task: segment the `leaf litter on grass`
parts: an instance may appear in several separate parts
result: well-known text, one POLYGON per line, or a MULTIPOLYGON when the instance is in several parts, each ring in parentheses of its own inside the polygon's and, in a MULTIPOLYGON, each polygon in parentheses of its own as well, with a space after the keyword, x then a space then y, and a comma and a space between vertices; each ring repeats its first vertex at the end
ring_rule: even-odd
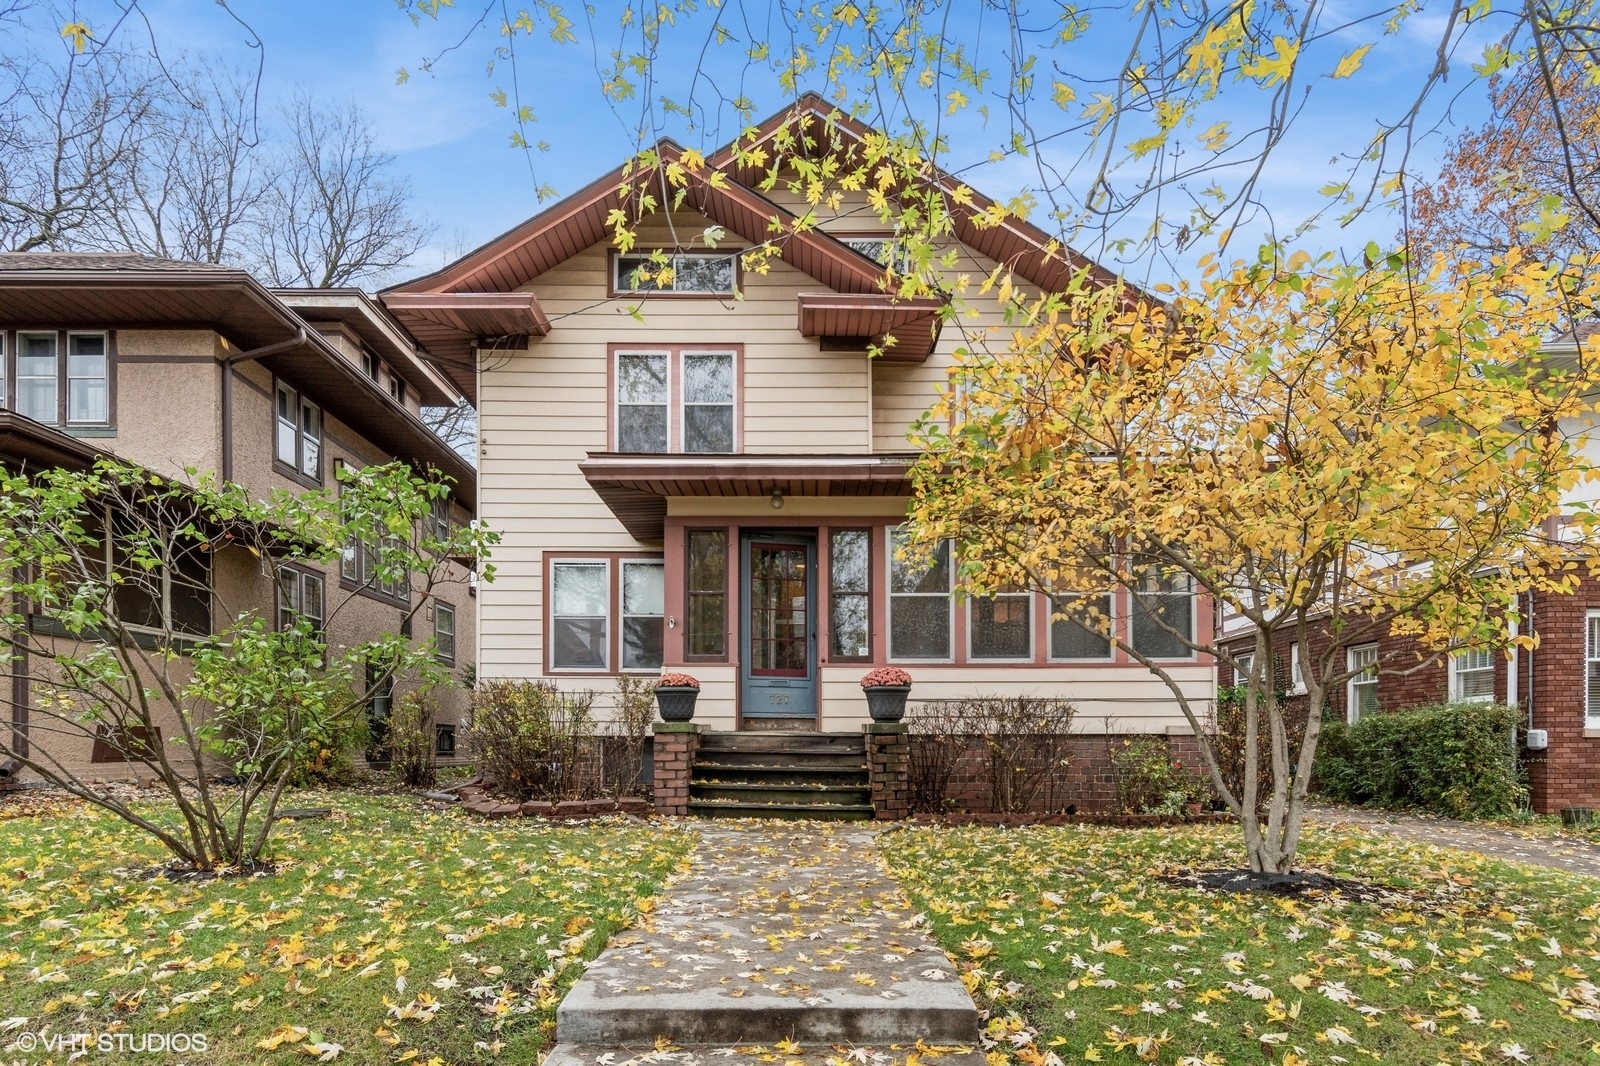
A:
POLYGON ((1327 875, 1333 890, 1296 896, 1215 892, 1182 879, 1243 864, 1235 828, 1219 826, 1137 831, 1078 827, 919 829, 890 833, 882 839, 886 858, 988 1014, 986 1035, 1002 1058, 1024 1063, 1144 1061, 1196 1066, 1265 1062, 1287 1066, 1349 1063, 1600 1062, 1600 882, 1358 831, 1311 832, 1301 851, 1301 867, 1327 875), (1382 896, 1336 891, 1340 884, 1369 886, 1382 896))
POLYGON ((339 811, 329 820, 285 824, 274 835, 275 875, 187 882, 128 875, 161 860, 161 852, 120 822, 84 806, 50 806, 35 817, 8 818, 0 835, 0 996, 13 1027, 0 1035, 0 1052, 15 1054, 20 1033, 205 1032, 212 1062, 304 1060, 466 1062, 528 1057, 549 1044, 558 999, 613 931, 636 921, 692 843, 685 833, 610 820, 567 828, 529 821, 483 822, 400 798, 344 795, 329 797, 339 811))

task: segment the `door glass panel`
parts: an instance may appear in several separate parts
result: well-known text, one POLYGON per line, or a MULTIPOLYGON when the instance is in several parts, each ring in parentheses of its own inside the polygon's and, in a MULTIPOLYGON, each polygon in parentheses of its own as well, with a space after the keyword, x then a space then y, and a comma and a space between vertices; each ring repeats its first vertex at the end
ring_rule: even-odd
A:
POLYGON ((808 665, 807 548, 800 546, 775 546, 751 545, 750 628, 750 659, 752 676, 806 676, 808 665))

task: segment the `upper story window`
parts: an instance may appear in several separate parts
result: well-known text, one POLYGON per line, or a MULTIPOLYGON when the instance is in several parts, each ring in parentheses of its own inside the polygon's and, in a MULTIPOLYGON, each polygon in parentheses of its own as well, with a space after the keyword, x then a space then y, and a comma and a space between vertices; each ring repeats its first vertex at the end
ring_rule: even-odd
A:
POLYGON ((378 357, 372 352, 363 350, 361 354, 361 364, 363 372, 368 378, 374 381, 378 381, 380 376, 380 368, 382 364, 378 357))
POLYGON ((730 350, 682 349, 620 350, 615 353, 614 440, 618 452, 661 454, 672 452, 712 454, 737 451, 737 352, 730 350))
POLYGON ((447 664, 454 664, 456 656, 456 613, 454 607, 441 601, 434 601, 433 612, 435 651, 439 660, 447 664))
POLYGON ((22 415, 48 425, 71 427, 98 427, 111 425, 111 365, 108 334, 100 332, 47 331, 18 331, 8 347, 6 334, 0 334, 0 405, 10 405, 22 415))
POLYGON ((284 565, 278 569, 277 608, 279 630, 293 629, 299 619, 305 619, 310 625, 313 632, 321 633, 325 618, 325 589, 323 576, 284 565))
POLYGON ((404 379, 391 371, 389 377, 388 386, 390 395, 399 403, 404 405, 406 400, 406 387, 404 379))
POLYGON ((737 253, 715 252, 644 253, 617 254, 614 258, 613 292, 618 294, 645 292, 724 296, 733 296, 738 280, 737 253))
POLYGON ((282 381, 276 384, 275 453, 276 460, 304 478, 321 483, 322 414, 319 408, 282 381))
POLYGON ((891 235, 845 235, 838 238, 840 242, 883 266, 892 267, 897 273, 904 274, 909 273, 910 260, 905 247, 899 239, 891 235))

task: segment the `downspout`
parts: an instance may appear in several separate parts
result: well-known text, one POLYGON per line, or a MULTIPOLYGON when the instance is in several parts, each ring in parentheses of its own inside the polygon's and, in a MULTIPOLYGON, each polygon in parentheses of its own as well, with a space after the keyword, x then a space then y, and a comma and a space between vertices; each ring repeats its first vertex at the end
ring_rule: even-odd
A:
POLYGON ((1528 708, 1527 715, 1527 728, 1533 728, 1535 699, 1535 660, 1537 641, 1537 633, 1535 623, 1535 609, 1536 593, 1529 589, 1528 596, 1527 627, 1528 634, 1535 639, 1535 646, 1529 648, 1527 656, 1528 664, 1527 697, 1528 708))
POLYGON ((30 664, 26 631, 29 623, 26 611, 27 603, 19 590, 15 595, 15 613, 21 620, 22 633, 14 636, 11 651, 11 726, 12 734, 10 746, 18 756, 25 758, 29 756, 29 679, 30 664))
POLYGON ((233 353, 222 359, 221 416, 221 479, 225 484, 233 481, 233 366, 240 362, 258 359, 306 345, 308 338, 306 330, 303 326, 298 328, 296 338, 278 342, 254 349, 233 353))

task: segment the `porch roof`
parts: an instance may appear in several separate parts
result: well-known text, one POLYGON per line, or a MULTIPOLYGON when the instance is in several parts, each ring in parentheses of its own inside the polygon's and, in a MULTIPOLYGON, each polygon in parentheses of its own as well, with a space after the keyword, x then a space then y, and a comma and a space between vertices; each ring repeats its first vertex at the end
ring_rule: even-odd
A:
POLYGON ((597 494, 631 535, 642 541, 662 540, 669 497, 765 497, 777 490, 787 497, 908 496, 911 491, 910 469, 917 457, 914 453, 889 453, 866 455, 649 455, 591 452, 578 467, 597 494))

